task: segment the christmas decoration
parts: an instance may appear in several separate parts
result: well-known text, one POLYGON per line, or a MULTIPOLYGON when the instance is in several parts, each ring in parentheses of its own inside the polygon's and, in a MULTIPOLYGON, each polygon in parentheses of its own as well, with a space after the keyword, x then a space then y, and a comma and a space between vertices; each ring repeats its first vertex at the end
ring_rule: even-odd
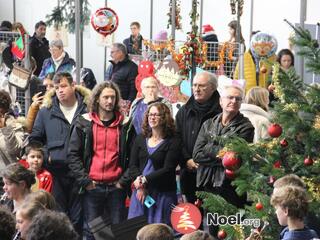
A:
POLYGON ((232 170, 226 169, 225 172, 225 174, 227 178, 232 180, 235 179, 236 175, 234 171, 232 170))
POLYGON ((235 170, 239 168, 241 163, 241 161, 237 156, 235 152, 230 151, 225 153, 222 159, 222 163, 225 168, 231 170, 235 170))
POLYGON ((135 80, 135 84, 137 91, 137 97, 142 97, 141 84, 141 83, 143 79, 148 77, 152 77, 156 79, 156 77, 154 74, 155 69, 152 61, 148 60, 144 60, 140 62, 138 66, 138 74, 135 80))
POLYGON ((217 235, 218 239, 225 239, 227 236, 227 234, 225 230, 219 230, 218 234, 217 235))
POLYGON ((283 139, 280 141, 280 145, 283 147, 287 147, 288 145, 288 143, 286 139, 283 139))
POLYGON ((268 58, 274 54, 276 52, 278 44, 277 45, 277 40, 271 35, 266 33, 260 32, 258 33, 253 35, 253 36, 250 42, 250 49, 253 55, 259 58, 268 58))
POLYGON ((309 166, 313 165, 314 161, 309 157, 308 157, 304 159, 304 164, 305 166, 309 166))
POLYGON ((268 133, 271 137, 275 138, 279 137, 282 133, 282 129, 280 125, 278 124, 271 124, 268 128, 268 133))
MULTIPOLYGON (((241 211, 250 219, 260 219, 260 223, 265 223, 262 237, 262 229, 255 239, 277 239, 281 229, 274 213, 274 209, 270 204, 270 197, 273 191, 273 184, 275 180, 289 174, 297 174, 306 184, 306 189, 311 197, 309 205, 309 209, 315 217, 315 221, 319 222, 320 216, 319 210, 320 206, 320 163, 319 159, 320 145, 320 87, 316 85, 308 85, 292 70, 285 72, 281 69, 279 64, 274 63, 272 73, 272 84, 274 88, 274 93, 278 100, 274 104, 272 122, 275 123, 268 131, 271 137, 257 143, 249 144, 243 140, 235 138, 226 140, 222 153, 230 151, 236 152, 238 157, 242 160, 240 168, 236 170, 237 175, 232 184, 239 196, 245 194, 249 204, 240 209, 227 202, 219 195, 203 192, 196 193, 200 199, 204 199, 202 207, 207 211, 216 212, 220 215, 226 215, 241 211), (257 210, 262 207, 254 203, 261 203, 263 210, 257 210)), ((293 41, 296 45, 297 53, 304 56, 307 68, 316 74, 320 74, 320 49, 307 30, 298 27, 293 41)), ((242 226, 245 237, 239 238, 238 229, 224 227, 229 239, 244 239, 251 234, 251 226, 242 226)), ((258 53, 268 57, 270 53, 265 48, 264 53, 258 53)))
MULTIPOLYGON (((74 33, 75 29, 75 0, 58 0, 58 6, 57 6, 53 9, 51 14, 47 15, 46 16, 47 20, 46 22, 48 26, 52 26, 53 25, 55 29, 59 29, 61 26, 65 25, 70 33, 74 33)), ((81 21, 80 27, 83 31, 84 27, 84 26, 89 24, 90 14, 89 4, 88 0, 82 0, 80 1, 81 5, 81 17, 80 21, 81 21)))
MULTIPOLYGON (((182 30, 182 26, 181 21, 182 20, 181 13, 181 1, 179 0, 175 0, 175 29, 178 30, 182 30)), ((174 1, 170 0, 169 5, 169 12, 167 14, 168 18, 167 29, 169 29, 172 24, 172 17, 171 19, 172 13, 172 6, 173 2, 174 1)))
POLYGON ((117 14, 111 9, 109 8, 99 8, 91 17, 91 23, 94 29, 100 34, 106 36, 111 34, 117 29, 119 22, 117 14))
POLYGON ((258 202, 255 206, 255 207, 257 211, 261 211, 263 208, 263 204, 260 202, 258 202))
POLYGON ((194 204, 195 204, 195 207, 196 205, 199 209, 202 205, 202 201, 199 199, 197 199, 194 204))

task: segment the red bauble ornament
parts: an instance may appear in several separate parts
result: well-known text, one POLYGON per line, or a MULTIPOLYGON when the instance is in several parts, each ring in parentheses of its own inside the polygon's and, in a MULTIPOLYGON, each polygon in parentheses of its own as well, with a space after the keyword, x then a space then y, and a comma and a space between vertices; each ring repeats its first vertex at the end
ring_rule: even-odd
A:
POLYGON ((287 147, 288 145, 288 143, 286 139, 283 139, 280 141, 280 145, 283 147, 287 147))
POLYGON ((260 202, 258 202, 255 206, 255 207, 257 211, 261 211, 263 208, 263 204, 260 202))
POLYGON ((224 153, 224 155, 222 161, 223 166, 227 169, 231 170, 235 170, 239 168, 241 163, 241 160, 238 158, 237 157, 235 152, 231 151, 224 153))
POLYGON ((219 230, 217 236, 219 239, 224 239, 228 236, 227 235, 226 231, 222 230, 219 230))
POLYGON ((268 133, 271 137, 275 138, 279 137, 282 133, 282 127, 278 124, 271 124, 268 128, 268 133))
POLYGON ((236 176, 235 172, 232 170, 226 169, 225 172, 226 177, 229 179, 233 180, 236 176))
POLYGON ((304 159, 304 164, 305 166, 309 166, 313 165, 314 161, 309 157, 308 157, 304 159))
POLYGON ((199 199, 197 199, 194 204, 196 206, 199 208, 202 206, 202 201, 199 199))
POLYGON ((273 164, 274 168, 280 168, 281 167, 281 163, 279 159, 278 161, 277 161, 273 164))

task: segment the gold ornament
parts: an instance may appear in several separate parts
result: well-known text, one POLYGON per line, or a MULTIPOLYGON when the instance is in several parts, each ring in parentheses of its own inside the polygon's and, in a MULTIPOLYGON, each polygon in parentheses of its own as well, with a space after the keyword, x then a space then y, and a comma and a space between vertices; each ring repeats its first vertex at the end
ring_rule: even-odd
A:
POLYGON ((302 177, 303 181, 306 183, 308 191, 311 195, 314 200, 319 201, 320 201, 320 184, 319 182, 315 182, 315 179, 313 178, 302 177))
POLYGON ((314 126, 313 127, 318 130, 320 129, 320 113, 317 113, 315 117, 314 124, 314 126))

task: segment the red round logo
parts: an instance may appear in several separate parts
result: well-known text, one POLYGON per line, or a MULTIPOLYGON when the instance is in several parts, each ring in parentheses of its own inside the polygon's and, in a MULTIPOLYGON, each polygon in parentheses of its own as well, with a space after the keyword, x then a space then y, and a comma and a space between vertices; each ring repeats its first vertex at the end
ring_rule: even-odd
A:
POLYGON ((173 228, 178 232, 183 234, 187 234, 196 231, 199 227, 201 223, 202 217, 200 212, 198 208, 194 205, 190 203, 180 203, 172 210, 171 217, 171 223, 173 228))

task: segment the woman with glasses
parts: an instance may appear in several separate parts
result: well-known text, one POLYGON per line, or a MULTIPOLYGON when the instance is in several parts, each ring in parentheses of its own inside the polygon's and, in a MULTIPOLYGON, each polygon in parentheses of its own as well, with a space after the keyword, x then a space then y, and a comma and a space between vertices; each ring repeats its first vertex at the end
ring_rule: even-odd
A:
POLYGON ((171 207, 177 203, 176 192, 176 178, 175 171, 180 154, 180 142, 175 136, 175 130, 174 121, 168 107, 163 103, 154 103, 149 106, 144 117, 142 127, 142 134, 137 136, 134 142, 131 153, 129 168, 120 181, 120 182, 129 184, 133 181, 132 187, 133 189, 128 218, 144 215, 148 218, 148 223, 163 223, 170 224, 171 207))
POLYGON ((71 73, 73 69, 75 66, 75 61, 71 58, 69 57, 68 53, 64 51, 64 48, 63 43, 61 39, 57 39, 59 40, 54 40, 50 42, 49 49, 50 54, 51 52, 51 57, 44 60, 42 67, 42 69, 38 77, 42 80, 46 77, 48 73, 67 72, 71 73))

